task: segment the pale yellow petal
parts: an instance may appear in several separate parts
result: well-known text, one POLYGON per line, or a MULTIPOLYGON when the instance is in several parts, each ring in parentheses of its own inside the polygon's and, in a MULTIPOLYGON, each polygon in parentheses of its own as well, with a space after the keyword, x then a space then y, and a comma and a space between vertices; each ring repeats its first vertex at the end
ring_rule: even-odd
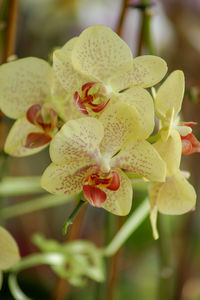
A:
POLYGON ((150 208, 151 206, 150 213, 150 220, 152 228, 153 234, 154 239, 158 239, 159 237, 157 226, 157 217, 158 211, 157 202, 159 198, 159 195, 160 189, 164 183, 159 183, 161 182, 155 183, 153 182, 149 184, 149 190, 148 188, 150 203, 150 208))
POLYGON ((94 80, 93 77, 89 77, 85 75, 80 74, 80 72, 76 71, 73 66, 71 58, 72 54, 72 50, 70 46, 68 49, 67 44, 62 48, 60 49, 55 51, 53 55, 53 68, 61 84, 66 91, 71 94, 72 100, 73 98, 74 92, 76 91, 80 92, 82 87, 85 83, 90 82, 94 80))
POLYGON ((166 182, 162 185, 160 189, 159 194, 157 201, 158 211, 164 214, 175 215, 177 215, 185 213, 193 209, 194 209, 196 201, 196 194, 194 189, 192 185, 188 182, 180 171, 176 171, 178 172, 173 176, 167 178, 166 182))
POLYGON ((52 79, 52 70, 49 64, 45 61, 41 59, 32 57, 28 57, 4 64, 0 68, 0 108, 7 116, 15 119, 24 115, 28 108, 34 104, 39 103, 43 103, 46 98, 50 97, 50 87, 52 79))
POLYGON ((182 149, 182 145, 180 135, 176 130, 172 130, 170 135, 168 139, 165 141, 161 139, 158 141, 153 145, 154 147, 158 152, 162 158, 166 163, 167 169, 167 176, 170 176, 176 172, 179 168, 181 159, 182 149))
POLYGON ((0 270, 5 270, 11 267, 19 261, 20 257, 19 250, 17 245, 14 239, 7 230, 6 230, 2 227, 0 227, 0 270))
POLYGON ((153 132, 154 126, 154 105, 153 100, 151 96, 145 89, 139 87, 135 87, 129 89, 124 92, 118 94, 118 98, 128 104, 135 107, 139 115, 140 123, 140 131, 138 132, 138 136, 140 139, 144 139, 148 138, 151 133, 153 132))
POLYGON ((35 148, 27 148, 25 147, 26 139, 28 134, 34 132, 43 132, 39 127, 35 126, 29 122, 27 121, 26 117, 22 117, 16 121, 15 122, 9 132, 9 133, 5 142, 4 149, 5 152, 12 156, 18 157, 22 157, 31 155, 39 152, 47 146, 47 145, 35 148))
POLYGON ((79 161, 68 163, 69 164, 55 165, 54 163, 50 164, 44 172, 41 179, 41 185, 44 189, 53 194, 69 194, 67 195, 79 193, 82 189, 83 184, 86 177, 89 169, 91 166, 89 162, 84 160, 77 160, 79 161))
POLYGON ((134 107, 134 106, 121 102, 122 103, 110 104, 109 106, 102 114, 98 120, 103 124, 104 128, 104 137, 101 143, 101 152, 106 154, 108 156, 112 157, 122 146, 130 136, 137 139, 139 132, 139 115, 134 107))
POLYGON ((52 141, 50 147, 50 155, 53 162, 57 164, 67 163, 73 161, 84 160, 88 159, 91 160, 99 156, 99 145, 103 137, 104 133, 103 125, 95 118, 86 117, 80 119, 68 121, 55 136, 52 141))
POLYGON ((145 56, 141 56, 134 58, 128 70, 119 74, 113 75, 110 81, 110 85, 114 88, 112 89, 119 91, 128 88, 136 86, 147 88, 147 87, 151 87, 160 82, 165 75, 167 71, 167 66, 165 61, 159 57, 155 56, 147 55, 145 56))
POLYGON ((132 186, 129 178, 120 169, 116 169, 117 173, 119 174, 120 180, 120 187, 117 191, 113 191, 106 189, 101 188, 106 192, 107 198, 107 199, 101 207, 114 214, 122 216, 127 215, 130 211, 132 203, 132 186))
POLYGON ((82 118, 85 115, 81 114, 74 103, 73 96, 72 94, 67 92, 61 84, 57 77, 55 75, 54 78, 52 87, 52 91, 51 105, 58 114, 61 119, 65 122, 72 119, 82 118))
POLYGON ((83 74, 85 74, 88 76, 92 76, 98 80, 103 81, 105 84, 109 78, 114 74, 122 72, 127 69, 130 65, 132 61, 132 56, 131 51, 126 43, 115 33, 108 27, 104 26, 92 26, 82 32, 77 41, 73 49, 72 56, 72 62, 75 69, 83 74))
POLYGON ((137 174, 149 180, 154 181, 164 181, 166 174, 166 164, 162 159, 159 154, 151 144, 146 141, 136 141, 130 140, 122 149, 117 155, 112 158, 112 165, 126 170, 137 174))
POLYGON ((155 106, 156 112, 159 118, 164 119, 168 119, 169 112, 173 107, 174 111, 174 118, 176 117, 181 108, 184 92, 185 87, 184 76, 183 72, 179 70, 176 70, 169 75, 165 81, 158 90, 155 100, 155 106))

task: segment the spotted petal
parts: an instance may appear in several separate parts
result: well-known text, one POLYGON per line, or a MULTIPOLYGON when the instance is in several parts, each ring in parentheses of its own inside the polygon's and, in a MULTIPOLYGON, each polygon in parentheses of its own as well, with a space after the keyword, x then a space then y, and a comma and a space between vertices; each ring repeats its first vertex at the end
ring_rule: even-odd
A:
POLYGON ((116 75, 113 75, 110 81, 110 84, 114 90, 119 91, 128 88, 136 86, 143 87, 145 88, 153 86, 162 80, 162 79, 165 75, 167 71, 167 66, 165 61, 159 57, 155 56, 147 55, 145 56, 141 56, 134 58, 131 64, 130 65, 129 69, 116 75))
POLYGON ((167 167, 167 176, 170 176, 176 172, 179 168, 181 159, 182 147, 181 139, 179 134, 176 130, 172 130, 170 135, 168 139, 165 141, 161 139, 158 141, 153 145, 154 147, 158 152, 162 158, 166 163, 167 167))
POLYGON ((53 162, 57 164, 67 163, 82 160, 91 160, 95 158, 95 157, 99 155, 99 145, 103 137, 104 131, 103 126, 97 119, 88 117, 89 118, 82 118, 75 120, 68 121, 55 136, 51 143, 50 150, 50 155, 53 162))
POLYGON ((130 105, 126 103, 118 103, 110 105, 103 113, 98 120, 104 125, 104 137, 101 143, 101 152, 106 154, 108 156, 112 157, 122 146, 130 136, 136 139, 139 135, 139 115, 133 105, 130 105))
POLYGON ((18 247, 14 239, 7 230, 6 230, 2 227, 0 227, 0 270, 5 270, 9 268, 18 262, 20 258, 18 247))
POLYGON ((169 111, 173 109, 174 109, 174 118, 176 117, 181 108, 183 98, 184 94, 185 85, 184 80, 184 75, 182 71, 178 70, 177 70, 173 72, 172 72, 158 90, 155 100, 155 106, 156 112, 159 118, 163 119, 168 120, 169 116, 169 111))
POLYGON ((103 81, 105 84, 109 78, 114 74, 122 72, 127 69, 130 65, 132 61, 132 56, 131 51, 126 43, 115 33, 109 28, 105 26, 92 26, 82 32, 77 41, 73 49, 72 56, 72 62, 75 69, 79 72, 88 76, 93 76, 99 81, 103 81))
MULTIPOLYGON (((139 87, 135 87, 129 89, 124 92, 118 94, 118 98, 124 102, 134 107, 137 111, 139 115, 140 129, 138 133, 138 137, 142 139, 145 139, 149 137, 149 136, 152 132, 154 128, 154 105, 153 100, 151 96, 145 89, 139 87)), ((135 134, 134 132, 133 137, 135 134)))
POLYGON ((122 149, 117 155, 112 158, 112 166, 118 167, 137 174, 149 180, 154 181, 164 181, 166 174, 166 165, 158 153, 153 146, 146 141, 136 141, 130 140, 122 149))
POLYGON ((48 63, 43 60, 36 58, 32 57, 28 57, 11 62, 4 64, 0 67, 0 106, 2 110, 7 116, 15 119, 20 117, 25 114, 28 108, 34 104, 39 103, 43 103, 46 98, 50 97, 50 88, 52 77, 52 70, 48 63))
POLYGON ((80 161, 72 162, 67 164, 57 165, 53 163, 49 165, 45 171, 44 172, 41 179, 41 186, 46 190, 51 193, 56 194, 69 194, 67 195, 78 193, 82 190, 83 184, 88 172, 89 168, 91 167, 90 162, 84 160, 78 160, 80 161))
POLYGON ((78 38, 73 38, 65 44, 63 48, 60 49, 55 51, 53 55, 53 67, 54 71, 60 82, 63 87, 71 96, 73 100, 73 95, 75 91, 81 89, 82 85, 93 80, 93 76, 92 78, 81 74, 75 70, 72 64, 71 55, 72 57, 72 50, 77 42, 78 38))
POLYGON ((117 191, 113 191, 103 188, 101 189, 106 193, 107 197, 106 201, 103 203, 101 207, 114 214, 117 215, 123 216, 128 214, 131 208, 132 202, 132 186, 129 178, 120 169, 116 169, 120 179, 120 186, 118 190, 117 191))
POLYGON ((31 155, 37 153, 43 149, 48 145, 46 143, 45 145, 35 148, 29 148, 25 147, 25 145, 27 141, 27 136, 32 133, 43 133, 43 132, 39 127, 35 126, 29 122, 28 123, 27 119, 24 117, 17 119, 12 127, 7 137, 4 147, 5 152, 13 156, 18 157, 22 157, 31 155))

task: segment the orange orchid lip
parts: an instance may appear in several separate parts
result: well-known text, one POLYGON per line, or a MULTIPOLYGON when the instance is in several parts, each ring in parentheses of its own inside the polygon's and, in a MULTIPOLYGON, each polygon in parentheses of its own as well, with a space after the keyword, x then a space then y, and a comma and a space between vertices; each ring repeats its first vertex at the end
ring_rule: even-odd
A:
POLYGON ((85 197, 93 206, 100 207, 102 203, 106 201, 107 197, 106 192, 102 191, 101 187, 114 191, 118 190, 120 186, 120 181, 118 173, 115 171, 113 171, 106 175, 101 175, 98 171, 96 172, 88 175, 83 186, 83 192, 85 197))
POLYGON ((102 111, 109 102, 110 100, 111 99, 107 99, 105 96, 98 92, 96 92, 93 94, 89 94, 90 89, 96 84, 99 84, 96 82, 89 82, 85 84, 84 84, 81 89, 81 97, 77 91, 74 94, 74 103, 77 107, 80 112, 84 114, 88 115, 88 112, 87 108, 90 108, 93 112, 97 112, 97 113, 102 111), (98 97, 100 101, 100 103, 94 103, 94 102, 98 97))
POLYGON ((181 136, 182 146, 182 153, 185 154, 191 154, 196 152, 200 152, 200 143, 195 136, 191 133, 186 136, 181 136))

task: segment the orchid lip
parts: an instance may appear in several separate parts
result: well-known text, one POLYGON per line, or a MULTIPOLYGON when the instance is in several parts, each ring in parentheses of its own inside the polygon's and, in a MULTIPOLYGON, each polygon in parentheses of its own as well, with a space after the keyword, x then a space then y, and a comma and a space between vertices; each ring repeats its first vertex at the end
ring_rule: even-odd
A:
POLYGON ((95 82, 88 82, 81 87, 81 94, 79 94, 77 90, 74 93, 74 103, 80 112, 87 115, 89 110, 94 111, 92 112, 98 113, 102 111, 110 101, 110 97, 108 100, 107 96, 109 89, 103 86, 98 87, 99 83, 95 82), (97 91, 92 91, 91 89, 97 85, 97 91))
POLYGON ((119 189, 120 185, 120 181, 118 173, 116 171, 112 171, 106 174, 101 173, 103 172, 98 171, 94 171, 86 177, 83 187, 83 192, 84 194, 86 199, 94 206, 100 207, 102 203, 106 201, 107 197, 105 189, 106 190, 107 189, 112 191, 116 191, 119 189), (105 190, 102 190, 103 187, 105 190))

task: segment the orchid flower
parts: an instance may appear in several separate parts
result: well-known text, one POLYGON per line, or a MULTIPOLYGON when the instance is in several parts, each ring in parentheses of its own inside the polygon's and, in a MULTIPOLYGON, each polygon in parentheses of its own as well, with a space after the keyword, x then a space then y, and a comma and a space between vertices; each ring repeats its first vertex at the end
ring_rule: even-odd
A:
POLYGON ((69 102, 66 97, 66 93, 54 75, 52 69, 46 61, 36 58, 30 57, 3 64, 0 68, 0 107, 4 114, 10 118, 17 119, 9 133, 5 145, 5 152, 14 156, 25 156, 33 154, 40 151, 42 149, 50 142, 59 125, 59 118, 62 118, 65 122, 68 119, 76 117, 72 111, 73 109, 76 115, 78 115, 73 106, 71 107, 69 102))
POLYGON ((1 271, 9 269, 11 267, 19 261, 20 257, 18 247, 15 241, 8 231, 4 229, 4 228, 0 226, 0 287, 1 289, 2 279, 2 275, 1 271))
POLYGON ((191 125, 192 126, 197 124, 194 122, 179 122, 179 118, 177 116, 181 109, 184 93, 185 86, 184 79, 184 75, 182 71, 178 70, 172 72, 159 89, 155 97, 155 109, 157 115, 161 121, 161 137, 166 140, 170 134, 172 129, 176 129, 179 133, 181 137, 182 143, 182 154, 189 154, 195 152, 200 152, 200 143, 195 137, 192 133, 191 125))
POLYGON ((130 211, 132 200, 132 185, 124 170, 130 171, 136 173, 149 180, 158 181, 165 181, 165 164, 153 146, 145 140, 140 140, 138 136, 139 121, 137 121, 137 113, 132 106, 124 103, 116 103, 106 109, 98 119, 89 117, 68 121, 55 136, 52 141, 50 147, 50 156, 52 160, 52 164, 43 172, 41 183, 42 187, 51 193, 60 194, 75 194, 82 191, 86 199, 94 206, 103 208, 117 215, 126 215, 130 211))
POLYGON ((157 239, 158 237, 158 232, 156 227, 157 217, 158 212, 169 215, 178 215, 183 214, 191 210, 195 207, 196 197, 195 191, 193 187, 186 179, 183 172, 181 172, 179 168, 180 166, 182 146, 181 141, 180 134, 176 130, 172 129, 170 135, 166 141, 161 139, 153 145, 158 152, 162 158, 166 162, 167 170, 167 176, 165 182, 154 182, 150 183, 149 190, 149 194, 151 206, 151 212, 150 217, 152 225, 154 238, 157 239))
POLYGON ((139 109, 144 115, 140 116, 149 122, 146 128, 147 135, 143 136, 146 138, 152 133, 154 126, 154 108, 152 100, 143 88, 151 87, 160 81, 164 76, 167 70, 166 64, 161 58, 154 56, 142 56, 133 59, 131 51, 126 43, 116 34, 110 28, 103 26, 93 26, 83 31, 79 37, 76 37, 67 42, 61 49, 55 51, 53 57, 53 67, 58 78, 64 88, 74 102, 80 112, 85 115, 98 117, 103 110, 110 104, 125 98, 133 106, 140 102, 139 109))

